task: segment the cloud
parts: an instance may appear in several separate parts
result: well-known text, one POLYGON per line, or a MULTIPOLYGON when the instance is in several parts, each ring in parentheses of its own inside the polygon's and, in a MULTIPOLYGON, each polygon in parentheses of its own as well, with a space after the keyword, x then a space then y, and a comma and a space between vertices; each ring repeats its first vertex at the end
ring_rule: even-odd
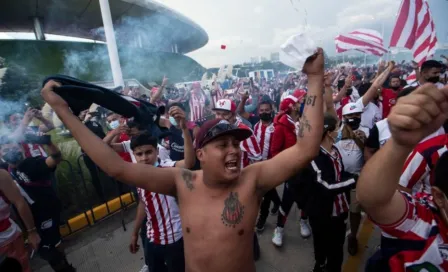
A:
POLYGON ((253 11, 255 14, 260 14, 264 12, 264 8, 261 6, 256 6, 253 11))

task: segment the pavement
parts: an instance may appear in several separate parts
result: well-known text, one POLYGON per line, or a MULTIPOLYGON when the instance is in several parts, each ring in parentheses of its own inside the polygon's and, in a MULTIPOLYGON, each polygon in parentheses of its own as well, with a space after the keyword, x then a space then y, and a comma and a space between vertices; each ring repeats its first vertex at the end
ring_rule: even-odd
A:
MULTIPOLYGON (((118 213, 103 221, 96 224, 92 227, 67 237, 64 242, 68 259, 79 272, 89 271, 108 272, 139 272, 144 263, 142 249, 136 254, 131 254, 128 248, 135 212, 135 204, 122 213, 118 213), (123 230, 122 219, 127 230, 123 230)), ((264 231, 258 235, 261 249, 261 258, 256 263, 257 272, 274 272, 311 271, 314 265, 312 238, 304 239, 300 236, 300 229, 299 225, 300 213, 296 206, 293 206, 285 226, 285 234, 282 248, 276 248, 271 241, 276 222, 276 216, 269 216, 264 231)), ((370 221, 364 219, 360 228, 358 238, 360 246, 357 256, 349 256, 346 249, 344 255, 345 259, 343 267, 344 272, 364 271, 365 262, 379 244, 380 232, 370 221)), ((37 256, 32 259, 33 271, 44 272, 52 272, 51 268, 37 256)))

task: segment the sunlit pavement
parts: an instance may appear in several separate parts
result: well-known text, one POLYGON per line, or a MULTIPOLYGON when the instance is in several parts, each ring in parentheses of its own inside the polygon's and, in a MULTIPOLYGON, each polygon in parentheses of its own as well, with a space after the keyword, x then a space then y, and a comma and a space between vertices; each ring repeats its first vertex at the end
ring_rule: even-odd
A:
MULTIPOLYGON (((97 271, 106 272, 139 271, 144 263, 142 249, 136 254, 131 254, 128 249, 133 224, 132 220, 135 215, 135 206, 124 212, 124 217, 118 214, 86 230, 67 238, 65 243, 67 247, 68 259, 78 271, 97 271), (126 221, 127 232, 122 229, 121 222, 122 217, 126 221)), ((312 239, 301 239, 299 225, 300 211, 294 205, 286 223, 283 247, 277 249, 271 241, 276 222, 276 216, 270 216, 263 232, 258 235, 261 249, 261 259, 256 262, 257 272, 271 272, 308 271, 312 270, 314 262, 312 239)), ((344 271, 363 271, 367 259, 374 251, 379 242, 379 232, 369 221, 365 221, 361 227, 359 233, 360 251, 356 257, 349 257, 345 249, 344 271)), ((36 256, 33 261, 34 271, 45 272, 52 272, 51 268, 36 256)), ((331 231, 331 225, 328 230, 331 231)))

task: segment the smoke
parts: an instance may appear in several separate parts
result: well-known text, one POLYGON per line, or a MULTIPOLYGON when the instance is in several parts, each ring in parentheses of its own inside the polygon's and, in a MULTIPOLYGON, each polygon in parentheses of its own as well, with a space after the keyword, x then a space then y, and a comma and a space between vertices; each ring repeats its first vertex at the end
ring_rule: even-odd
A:
MULTIPOLYGON (((169 77, 171 83, 190 80, 199 80, 205 69, 193 60, 183 55, 171 53, 175 42, 184 43, 190 41, 199 34, 196 30, 157 12, 145 17, 123 17, 118 21, 114 23, 114 28, 123 76, 128 79, 135 78, 144 84, 152 81, 160 82, 165 74, 169 77)), ((64 50, 63 65, 63 73, 78 78, 90 81, 97 81, 112 80, 112 76, 106 43, 95 43, 76 48, 64 50)), ((93 37, 104 39, 104 28, 100 27, 89 31, 93 37)), ((140 7, 134 5, 133 9, 140 7)))

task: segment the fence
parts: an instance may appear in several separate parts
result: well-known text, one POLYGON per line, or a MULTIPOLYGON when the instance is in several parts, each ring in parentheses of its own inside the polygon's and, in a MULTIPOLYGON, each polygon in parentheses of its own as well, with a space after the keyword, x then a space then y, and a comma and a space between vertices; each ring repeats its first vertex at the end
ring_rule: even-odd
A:
POLYGON ((126 230, 124 219, 124 213, 128 207, 135 202, 135 196, 130 187, 109 177, 103 172, 85 155, 81 153, 76 160, 76 168, 72 165, 73 161, 63 160, 58 167, 64 169, 60 171, 56 171, 55 180, 55 187, 63 206, 61 218, 62 220, 60 230, 62 236, 66 236, 83 229, 89 227, 113 214, 121 212, 123 230, 126 230), (66 176, 64 177, 61 171, 65 172, 66 176), (90 176, 90 179, 86 176, 90 176))

